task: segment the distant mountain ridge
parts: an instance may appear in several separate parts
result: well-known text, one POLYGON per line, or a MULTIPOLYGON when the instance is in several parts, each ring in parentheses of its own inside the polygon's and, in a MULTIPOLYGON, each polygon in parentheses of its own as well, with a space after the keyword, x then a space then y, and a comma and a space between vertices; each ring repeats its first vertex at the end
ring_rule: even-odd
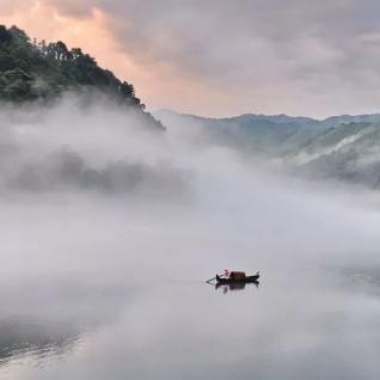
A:
POLYGON ((164 118, 181 116, 180 117, 196 119, 200 121, 231 122, 238 122, 236 123, 251 121, 265 121, 282 124, 291 123, 295 123, 305 125, 312 125, 335 126, 343 123, 376 122, 380 122, 380 113, 371 114, 351 115, 346 114, 342 115, 328 117, 324 119, 318 119, 302 116, 291 116, 284 114, 271 115, 248 113, 236 116, 216 118, 199 116, 191 114, 177 112, 167 109, 155 111, 154 114, 158 117, 164 118))
POLYGON ((335 116, 322 120, 316 120, 311 118, 276 115, 272 116, 248 114, 228 118, 214 119, 180 114, 170 111, 159 111, 154 115, 170 128, 182 123, 190 127, 198 127, 202 132, 199 138, 209 143, 236 149, 244 154, 257 156, 275 162, 281 161, 285 166, 293 172, 313 178, 325 178, 361 184, 380 189, 380 114, 350 116, 350 115, 335 116))

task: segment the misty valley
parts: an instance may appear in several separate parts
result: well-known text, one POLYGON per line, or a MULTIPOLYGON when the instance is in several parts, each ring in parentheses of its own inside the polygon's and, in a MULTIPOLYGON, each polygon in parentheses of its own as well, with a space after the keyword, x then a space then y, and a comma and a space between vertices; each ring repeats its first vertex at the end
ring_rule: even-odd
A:
MULTIPOLYGON (((64 42, 32 39, 16 26, 0 26, 0 380, 170 380, 320 379, 377 380, 380 372, 380 114, 342 115, 323 119, 250 113, 232 117, 207 118, 168 110, 149 112, 135 93, 134 86, 99 66, 96 60, 79 48, 68 48, 64 42)), ((144 34, 144 56, 133 62, 139 43, 131 44, 126 66, 138 77, 136 62, 145 66, 152 55, 160 52, 158 63, 150 66, 142 82, 154 87, 152 71, 159 66, 164 72, 160 97, 172 91, 179 98, 191 101, 189 93, 195 89, 183 84, 194 78, 185 69, 200 69, 195 59, 206 58, 206 49, 186 51, 186 66, 181 74, 183 91, 176 91, 175 83, 163 80, 173 73, 163 57, 181 55, 181 43, 176 44, 175 55, 165 50, 175 40, 166 33, 146 31, 147 22, 139 22, 139 29, 144 34), (145 49, 149 34, 155 34, 157 49, 145 49)), ((84 3, 68 2, 48 17, 52 34, 55 23, 70 29, 69 37, 83 35, 92 21, 115 27, 118 35, 131 22, 109 23, 99 7, 86 14, 84 3), (75 12, 77 28, 67 14, 75 12)), ((123 57, 120 43, 111 44, 109 33, 85 37, 94 48, 106 40, 123 57)), ((226 73, 247 73, 233 69, 237 62, 232 51, 227 62, 233 67, 214 64, 220 60, 219 50, 214 50, 212 72, 216 66, 226 67, 226 73)), ((216 101, 198 90, 216 79, 194 84, 199 102, 216 101)), ((313 49, 323 55, 324 59, 336 58, 314 41, 313 49)), ((43 1, 33 3, 33 20, 44 9, 43 1)), ((149 2, 122 2, 125 7, 134 3, 132 11, 149 2)), ((189 22, 188 13, 177 25, 189 22)), ((224 12, 231 6, 221 1, 224 12)), ((223 90, 215 85, 213 95, 223 90)))
POLYGON ((133 113, 108 103, 101 96, 83 107, 82 97, 68 95, 53 107, 46 109, 2 107, 1 116, 1 211, 0 219, 2 264, 0 268, 0 379, 102 379, 106 378, 172 379, 327 378, 333 373, 344 379, 374 379, 378 369, 377 350, 380 339, 380 268, 378 227, 380 220, 378 189, 365 183, 306 177, 290 168, 285 158, 263 155, 238 146, 236 140, 213 139, 207 124, 199 123, 195 126, 184 117, 176 116, 176 122, 162 119, 166 132, 148 127, 133 113), (225 268, 261 271, 260 285, 214 287, 204 282, 225 268))

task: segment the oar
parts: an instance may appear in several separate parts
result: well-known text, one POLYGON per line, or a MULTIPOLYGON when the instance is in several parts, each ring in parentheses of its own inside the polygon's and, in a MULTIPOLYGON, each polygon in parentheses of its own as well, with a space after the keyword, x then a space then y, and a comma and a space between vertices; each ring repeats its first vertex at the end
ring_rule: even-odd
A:
POLYGON ((214 277, 206 281, 208 283, 216 279, 216 277, 214 277))

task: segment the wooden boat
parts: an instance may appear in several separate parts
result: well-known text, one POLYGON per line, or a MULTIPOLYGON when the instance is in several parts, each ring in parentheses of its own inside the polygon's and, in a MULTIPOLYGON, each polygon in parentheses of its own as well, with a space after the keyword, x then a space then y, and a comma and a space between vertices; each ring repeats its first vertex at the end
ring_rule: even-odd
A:
POLYGON ((259 271, 258 273, 257 271, 256 275, 247 276, 244 272, 230 272, 228 276, 222 276, 216 275, 216 278, 217 284, 224 284, 245 283, 257 283, 260 277, 259 271))

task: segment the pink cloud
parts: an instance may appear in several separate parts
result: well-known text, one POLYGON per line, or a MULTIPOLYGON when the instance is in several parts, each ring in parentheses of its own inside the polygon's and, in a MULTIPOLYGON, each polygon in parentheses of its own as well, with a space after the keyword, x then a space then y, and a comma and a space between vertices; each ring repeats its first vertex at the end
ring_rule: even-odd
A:
POLYGON ((96 58, 100 64, 112 70, 122 79, 132 82, 143 101, 153 107, 176 108, 182 111, 212 115, 222 115, 252 112, 303 114, 317 116, 340 113, 358 113, 378 109, 380 77, 378 70, 380 58, 376 44, 364 44, 361 37, 378 31, 378 20, 375 16, 380 7, 375 0, 363 0, 360 5, 352 0, 322 0, 318 2, 301 0, 217 0, 190 0, 185 2, 176 0, 144 1, 138 0, 19 0, 16 6, 12 0, 2 0, 2 23, 18 25, 33 37, 49 40, 63 40, 70 46, 80 46, 96 58))

